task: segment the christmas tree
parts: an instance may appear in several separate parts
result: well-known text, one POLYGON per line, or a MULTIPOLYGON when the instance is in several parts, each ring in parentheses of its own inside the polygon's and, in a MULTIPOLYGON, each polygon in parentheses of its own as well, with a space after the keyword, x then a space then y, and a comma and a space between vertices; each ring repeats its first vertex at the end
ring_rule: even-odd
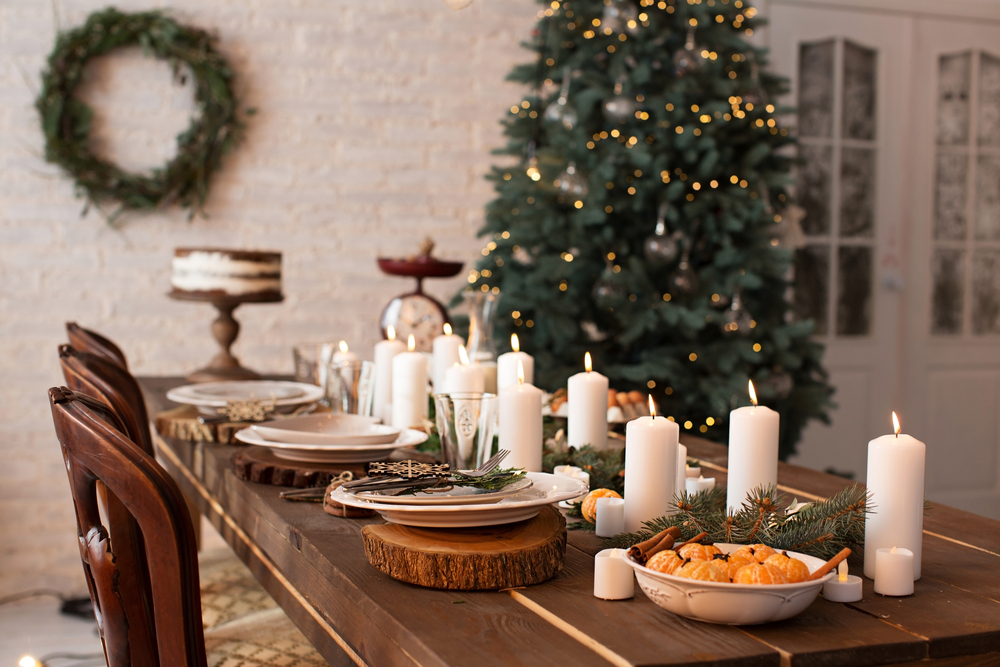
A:
POLYGON ((781 412, 781 455, 788 457, 809 418, 825 419, 831 391, 821 364, 822 347, 810 339, 814 323, 790 318, 788 294, 791 252, 781 246, 782 215, 789 205, 792 136, 777 121, 788 110, 775 103, 787 82, 765 71, 765 52, 743 41, 759 23, 755 9, 738 0, 571 0, 543 2, 529 47, 537 60, 514 68, 508 79, 529 85, 531 93, 510 107, 504 122, 508 143, 499 153, 515 157, 516 164, 491 170, 498 197, 488 205, 484 234, 490 237, 466 289, 500 292, 496 330, 501 343, 517 332, 523 348, 536 356, 536 383, 550 390, 564 386, 568 376, 581 370, 585 350, 593 353, 595 369, 609 376, 613 389, 651 392, 663 412, 689 431, 724 443, 728 435, 728 412, 749 402, 746 380, 753 379, 761 402, 781 412))

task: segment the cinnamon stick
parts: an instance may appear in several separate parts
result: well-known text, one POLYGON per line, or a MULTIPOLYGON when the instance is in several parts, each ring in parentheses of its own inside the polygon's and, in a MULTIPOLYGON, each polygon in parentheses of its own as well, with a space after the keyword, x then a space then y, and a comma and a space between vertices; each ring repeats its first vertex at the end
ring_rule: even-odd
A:
POLYGON ((850 548, 845 548, 810 575, 806 580, 809 581, 816 580, 824 576, 835 568, 852 553, 850 548))
POLYGON ((683 546, 690 543, 698 543, 706 537, 707 537, 707 532, 702 532, 684 542, 680 544, 676 545, 678 549, 683 546))
POLYGON ((663 531, 644 541, 630 547, 627 555, 637 562, 644 565, 652 554, 661 551, 671 548, 675 539, 680 536, 681 532, 679 528, 675 527, 671 527, 663 531), (670 544, 661 548, 657 548, 662 544, 669 540, 670 544))

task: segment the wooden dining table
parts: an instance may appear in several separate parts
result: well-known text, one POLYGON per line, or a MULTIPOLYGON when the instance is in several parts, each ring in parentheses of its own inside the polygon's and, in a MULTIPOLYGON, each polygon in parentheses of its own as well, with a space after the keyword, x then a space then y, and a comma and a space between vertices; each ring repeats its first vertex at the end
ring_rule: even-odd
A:
MULTIPOLYGON (((884 597, 874 593, 872 580, 865 579, 863 601, 843 605, 819 598, 804 612, 790 620, 754 626, 720 626, 688 620, 658 608, 637 589, 634 599, 608 602, 593 597, 594 556, 600 549, 600 539, 587 531, 569 530, 564 568, 551 580, 540 585, 502 591, 452 591, 424 588, 396 581, 370 565, 363 550, 361 529, 381 518, 347 519, 327 515, 319 504, 283 501, 278 487, 243 481, 234 474, 233 458, 244 447, 156 437, 158 456, 196 508, 211 522, 266 589, 331 665, 395 666, 598 665, 866 666, 883 664, 968 666, 1000 665, 1000 522, 934 503, 924 517, 923 574, 910 597, 884 597)), ((832 495, 852 483, 844 478, 783 463, 779 465, 779 485, 789 499, 812 500, 832 495)), ((726 484, 727 448, 700 438, 681 436, 690 456, 701 461, 704 474, 726 484)), ((166 399, 167 390, 184 383, 181 378, 141 378, 141 383, 151 415, 176 406, 166 399)))

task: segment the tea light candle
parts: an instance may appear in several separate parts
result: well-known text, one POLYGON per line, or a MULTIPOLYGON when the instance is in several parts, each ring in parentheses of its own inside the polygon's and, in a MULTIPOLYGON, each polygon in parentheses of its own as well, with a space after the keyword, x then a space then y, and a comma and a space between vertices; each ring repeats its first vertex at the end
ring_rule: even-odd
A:
POLYGON ((395 329, 391 326, 387 326, 387 339, 376 343, 374 350, 375 376, 373 403, 373 410, 372 414, 386 424, 391 422, 392 374, 392 361, 395 356, 405 351, 407 347, 400 341, 396 340, 395 329))
POLYGON ((583 481, 589 490, 589 474, 579 467, 568 465, 561 465, 553 467, 553 473, 570 477, 583 481))
POLYGON ((728 456, 727 506, 731 511, 739 511, 751 490, 760 486, 777 483, 778 447, 779 435, 779 414, 765 406, 758 406, 753 384, 749 381, 749 394, 753 405, 739 408, 730 412, 730 432, 728 456))
POLYGON ((686 478, 697 478, 702 475, 701 466, 692 466, 686 465, 686 478))
POLYGON ((650 397, 651 416, 638 418, 627 423, 626 430, 624 495, 625 499, 624 512, 625 531, 634 532, 641 528, 643 522, 665 515, 669 511, 675 488, 677 471, 679 426, 674 422, 657 416, 650 397))
POLYGON ((693 495, 702 491, 713 489, 715 486, 715 478, 707 478, 700 476, 697 478, 686 478, 685 483, 686 492, 690 495, 693 495))
POLYGON ((674 490, 674 494, 679 494, 685 489, 687 452, 686 446, 682 444, 678 444, 677 460, 677 464, 675 476, 674 490))
POLYGON ((431 378, 435 393, 444 393, 444 383, 447 370, 460 361, 459 350, 462 344, 461 337, 452 333, 452 326, 446 322, 443 326, 443 334, 435 337, 432 344, 432 363, 431 378))
POLYGON ((415 337, 410 333, 407 346, 408 351, 395 355, 392 360, 391 424, 399 428, 409 428, 415 425, 422 425, 427 416, 428 404, 427 386, 428 382, 427 364, 424 355, 415 351, 415 337))
POLYGON ((625 562, 626 550, 620 549, 606 549, 597 553, 595 557, 594 580, 594 596, 606 600, 616 600, 629 599, 634 596, 634 578, 632 568, 625 562))
POLYGON ((835 602, 853 602, 860 601, 863 596, 862 579, 857 576, 848 574, 848 567, 847 560, 842 560, 838 567, 838 577, 825 582, 822 593, 825 599, 835 602))
POLYGON ((624 500, 617 498, 597 498, 595 506, 595 534, 599 537, 611 537, 624 532, 624 500))
POLYGON ((532 356, 519 350, 519 339, 515 332, 511 337, 511 344, 512 352, 501 354, 497 360, 497 389, 501 392, 507 387, 518 383, 518 363, 522 363, 525 383, 533 385, 534 360, 532 356))
POLYGON ((518 363, 518 378, 516 384, 508 387, 500 392, 498 404, 499 432, 499 449, 509 449, 510 453, 503 463, 505 467, 521 468, 530 472, 542 472, 543 419, 541 411, 543 391, 524 381, 523 366, 518 363))
POLYGON ((888 596, 907 596, 913 594, 914 590, 913 562, 914 558, 913 552, 904 548, 895 547, 889 548, 878 548, 875 555, 875 566, 874 589, 876 593, 888 596))
POLYGON ((464 346, 459 346, 459 362, 448 368, 444 379, 442 393, 482 393, 487 390, 482 368, 477 365, 469 364, 469 358, 464 346))
POLYGON ((893 411, 894 434, 882 436, 869 442, 866 484, 875 510, 865 518, 865 552, 864 575, 870 578, 876 577, 876 552, 882 548, 901 547, 912 552, 913 580, 919 580, 921 573, 922 534, 925 464, 926 447, 924 443, 900 432, 899 420, 893 411))
POLYGON ((585 372, 574 375, 568 379, 568 426, 567 441, 569 446, 580 448, 588 444, 598 451, 607 447, 607 397, 609 385, 607 377, 593 371, 591 356, 588 351, 585 355, 585 372))

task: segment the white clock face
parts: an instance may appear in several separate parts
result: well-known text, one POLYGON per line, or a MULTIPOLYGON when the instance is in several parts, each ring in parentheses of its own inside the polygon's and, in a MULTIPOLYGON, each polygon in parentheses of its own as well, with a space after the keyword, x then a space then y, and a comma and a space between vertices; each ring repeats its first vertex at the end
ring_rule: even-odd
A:
POLYGON ((428 352, 432 350, 433 338, 442 333, 445 317, 437 303, 425 296, 417 293, 394 298, 386 308, 381 322, 383 329, 390 325, 394 327, 397 339, 405 342, 410 334, 414 334, 416 350, 428 352))

